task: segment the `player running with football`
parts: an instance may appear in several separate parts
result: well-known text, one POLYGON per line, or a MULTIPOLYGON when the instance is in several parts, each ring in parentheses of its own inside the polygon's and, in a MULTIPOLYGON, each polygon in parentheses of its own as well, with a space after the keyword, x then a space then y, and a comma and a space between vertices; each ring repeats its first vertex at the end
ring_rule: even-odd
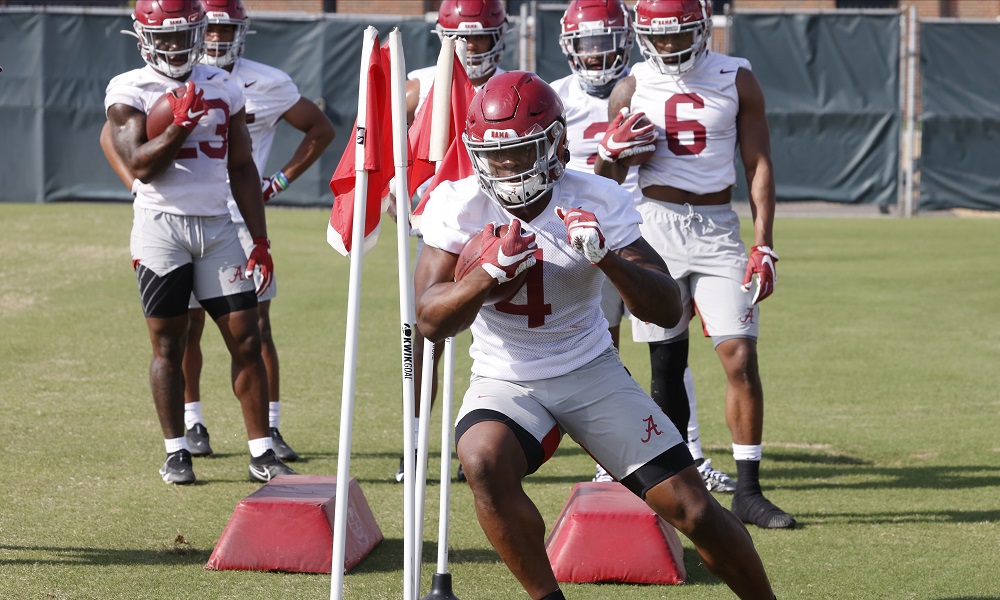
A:
POLYGON ((439 341, 472 325, 472 377, 456 422, 457 449, 468 478, 480 524, 502 559, 532 599, 557 600, 563 598, 545 551, 543 518, 522 487, 522 480, 552 456, 563 433, 568 433, 627 487, 693 542, 706 566, 742 598, 773 598, 767 575, 745 527, 707 492, 678 431, 620 363, 600 308, 600 292, 605 276, 613 281, 632 314, 670 328, 682 317, 681 294, 662 260, 639 233, 640 218, 626 190, 604 178, 565 169, 566 141, 562 102, 552 88, 532 73, 513 71, 491 78, 471 102, 464 135, 477 175, 455 182, 443 183, 432 192, 421 221, 426 246, 416 268, 417 325, 430 340, 439 341), (481 267, 455 282, 457 256, 476 235, 484 236, 481 267), (528 269, 524 285, 510 300, 484 306, 490 289, 528 269), (491 224, 511 224, 504 238, 496 238, 491 224))
MULTIPOLYGON (((294 153, 281 169, 262 180, 263 199, 267 202, 283 191, 315 162, 334 138, 333 124, 314 103, 301 96, 291 78, 281 70, 242 57, 249 28, 249 15, 241 0, 202 0, 208 22, 205 38, 205 53, 200 62, 229 71, 235 84, 242 86, 246 102, 247 126, 252 140, 254 161, 260 173, 265 169, 279 122, 283 120, 305 134, 294 153)), ((193 456, 206 456, 212 454, 208 430, 205 425, 200 402, 200 379, 203 362, 200 342, 205 324, 205 309, 192 297, 190 305, 188 337, 184 360, 185 390, 185 423, 190 450, 193 456)), ((258 299, 262 354, 267 369, 269 390, 269 426, 276 454, 284 461, 296 461, 299 455, 283 438, 280 431, 280 380, 278 356, 271 330, 270 305, 277 292, 276 280, 258 299)), ((248 254, 252 247, 252 239, 238 206, 230 194, 228 205, 231 218, 237 225, 244 249, 248 254)), ((109 160, 129 186, 134 179, 111 149, 107 126, 102 134, 102 145, 109 160)))
MULTIPOLYGON (((552 86, 564 103, 570 158, 566 168, 592 173, 608 124, 608 98, 617 81, 629 74, 629 58, 633 40, 630 15, 622 0, 574 0, 567 8, 561 20, 560 44, 572 71, 570 75, 553 82, 552 86)), ((690 368, 683 364, 683 378, 676 378, 677 369, 652 368, 651 397, 666 410, 668 397, 678 398, 677 405, 684 404, 689 408, 672 420, 682 433, 708 490, 718 492, 733 492, 736 483, 726 474, 713 468, 703 452, 698 429, 693 381, 690 368)), ((624 311, 624 304, 612 282, 606 279, 602 293, 602 309, 607 320, 614 344, 618 348, 620 324, 624 311)), ((637 115, 635 121, 638 127, 646 127, 647 136, 630 136, 629 143, 636 154, 654 149, 655 133, 648 121, 637 115)), ((643 198, 638 186, 638 168, 630 168, 622 185, 630 192, 636 205, 643 198)), ((614 481, 598 464, 594 481, 614 481)), ((657 362, 656 345, 650 345, 652 360, 657 362)))
MULTIPOLYGON (((794 528, 796 519, 764 497, 758 478, 762 452, 763 396, 757 353, 759 303, 774 291, 776 255, 773 251, 774 184, 763 92, 747 61, 711 52, 711 4, 703 0, 639 0, 635 6, 634 30, 646 62, 635 65, 630 75, 617 83, 608 101, 609 120, 623 110, 644 113, 655 125, 660 141, 639 169, 643 234, 663 258, 682 289, 684 315, 676 326, 666 327, 633 314, 633 338, 650 343, 654 370, 664 368, 663 379, 680 379, 687 361, 689 324, 695 303, 727 375, 726 418, 731 432, 738 479, 730 510, 744 521, 765 528, 794 528), (739 233, 740 222, 729 200, 736 176, 734 162, 738 142, 750 193, 755 240, 748 257, 739 233)), ((599 156, 594 171, 622 182, 628 173, 628 160, 618 160, 622 143, 599 156)), ((627 143, 631 133, 611 125, 605 138, 627 143)), ((685 409, 677 398, 669 398, 668 414, 685 409)))
POLYGON ((105 103, 113 149, 136 179, 131 253, 153 352, 149 372, 151 391, 165 441, 167 457, 159 473, 166 483, 189 484, 196 480, 184 427, 184 380, 182 365, 188 322, 188 303, 192 291, 216 323, 231 354, 233 390, 240 402, 249 440, 251 480, 266 482, 278 475, 295 473, 275 455, 267 418, 267 376, 261 353, 257 295, 265 292, 271 283, 273 269, 258 172, 253 160, 242 91, 223 70, 198 64, 204 49, 206 14, 197 0, 138 0, 133 13, 135 35, 146 66, 114 77, 107 87, 105 103), (148 140, 146 114, 164 93, 184 84, 183 96, 168 96, 174 119, 162 132, 148 140), (247 257, 225 203, 230 190, 246 221, 254 245, 247 257))

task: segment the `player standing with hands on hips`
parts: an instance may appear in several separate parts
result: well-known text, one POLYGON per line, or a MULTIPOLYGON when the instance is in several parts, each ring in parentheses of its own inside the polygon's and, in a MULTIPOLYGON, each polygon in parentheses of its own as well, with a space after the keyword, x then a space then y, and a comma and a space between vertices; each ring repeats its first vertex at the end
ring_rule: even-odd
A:
POLYGON ((705 565, 742 598, 774 598, 767 575, 746 528, 708 493, 680 436, 658 406, 630 376, 618 358, 600 308, 600 291, 605 277, 611 278, 631 313, 668 329, 682 317, 681 295, 665 264, 639 233, 640 218, 627 192, 613 182, 590 174, 566 171, 566 141, 563 105, 551 87, 532 73, 514 71, 492 77, 471 101, 464 137, 477 175, 455 182, 444 182, 432 192, 421 221, 426 246, 416 266, 417 325, 427 338, 437 342, 472 325, 472 377, 456 422, 457 449, 473 494, 479 523, 502 559, 533 600, 557 600, 563 598, 545 551, 543 518, 522 487, 522 480, 552 456, 563 433, 568 433, 617 479, 694 542, 705 565), (455 282, 456 266, 469 240, 480 244, 479 265, 455 282), (522 287, 506 300, 483 305, 492 288, 520 276, 525 278, 522 287), (506 235, 497 236, 495 225, 510 224, 506 235))
POLYGON ((182 365, 188 322, 188 302, 192 292, 216 322, 232 358, 232 387, 241 404, 251 454, 249 478, 265 482, 278 475, 295 473, 275 455, 267 418, 267 376, 261 353, 257 295, 265 292, 271 283, 273 270, 258 172, 253 160, 242 91, 223 70, 197 64, 204 50, 206 14, 198 0, 137 0, 132 18, 140 52, 147 66, 115 77, 107 86, 105 104, 114 152, 136 178, 131 253, 153 351, 149 372, 152 395, 165 441, 167 458, 159 473, 166 483, 188 484, 196 482, 184 426, 184 380, 182 365), (183 95, 167 97, 175 119, 152 139, 147 139, 147 113, 165 92, 184 85, 183 95), (225 204, 229 190, 239 207, 254 243, 248 259, 225 204))
POLYGON ((642 232, 670 268, 681 289, 684 314, 678 324, 667 327, 633 315, 633 339, 650 343, 653 367, 674 368, 661 377, 681 379, 687 359, 689 324, 695 304, 727 375, 726 418, 732 435, 738 480, 730 510, 743 521, 764 528, 794 528, 795 519, 763 496, 759 480, 763 423, 763 394, 757 355, 759 304, 775 290, 777 256, 773 250, 774 186, 764 94, 747 60, 711 52, 711 5, 706 0, 639 0, 635 6, 634 30, 646 63, 635 64, 630 75, 618 82, 610 96, 608 112, 610 124, 594 171, 622 182, 630 165, 640 160, 639 183, 644 197, 638 207, 643 219, 642 232), (755 240, 748 257, 739 233, 740 221, 731 204, 731 189, 736 180, 734 161, 737 141, 749 188, 755 240), (660 136, 651 155, 645 151, 630 158, 632 134, 620 115, 644 113, 660 136))
MULTIPOLYGON (((633 42, 630 15, 622 0, 574 0, 567 8, 561 20, 560 44, 572 71, 570 75, 553 82, 552 86, 564 103, 570 159, 566 168, 592 173, 608 124, 608 98, 616 83, 629 74, 629 58, 633 42)), ((686 363, 687 356, 678 354, 674 359, 685 361, 679 365, 684 377, 676 378, 677 369, 654 367, 650 392, 653 399, 665 410, 669 407, 675 412, 668 414, 683 435, 708 491, 733 492, 736 483, 727 475, 711 466, 711 459, 705 457, 699 437, 693 379, 686 363)), ((601 304, 615 347, 619 346, 620 323, 624 313, 624 304, 613 283, 605 280, 601 304)), ((633 117, 635 131, 628 129, 628 149, 636 153, 653 149, 656 133, 651 123, 638 114, 633 117)), ((622 186, 630 192, 636 204, 643 198, 638 185, 638 170, 634 167, 629 169, 622 186)), ((594 482, 614 481, 604 469, 597 465, 594 482)), ((651 344, 651 357, 655 363, 659 358, 651 344)))
MULTIPOLYGON (((201 0, 207 15, 204 55, 200 62, 229 71, 233 81, 242 87, 246 101, 247 126, 253 145, 253 158, 260 173, 265 168, 279 123, 282 119, 304 134, 296 150, 284 166, 271 176, 262 178, 263 200, 267 202, 283 191, 318 159, 334 137, 333 124, 314 103, 301 96, 291 78, 281 70, 242 57, 249 29, 249 15, 241 0, 201 0)), ((208 431, 204 423, 200 400, 200 379, 203 362, 200 344, 205 321, 205 310, 192 295, 190 304, 188 338, 184 359, 186 436, 193 456, 212 455, 208 431)), ((277 280, 258 299, 262 354, 268 375, 269 398, 268 421, 275 452, 282 461, 295 461, 299 456, 284 439, 280 432, 280 378, 278 356, 271 330, 270 305, 277 292, 277 280)), ((232 219, 237 226, 242 244, 248 255, 252 248, 252 238, 238 206, 230 193, 228 207, 232 219)), ((113 152, 110 141, 110 132, 106 126, 101 141, 109 161, 127 186, 135 179, 113 152)))

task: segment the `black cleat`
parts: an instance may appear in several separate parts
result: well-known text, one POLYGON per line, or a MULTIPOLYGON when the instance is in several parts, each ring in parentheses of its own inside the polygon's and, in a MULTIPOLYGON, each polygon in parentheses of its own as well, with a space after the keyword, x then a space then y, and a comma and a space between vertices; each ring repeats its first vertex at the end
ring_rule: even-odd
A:
POLYGON ((277 427, 271 427, 270 430, 274 451, 278 458, 285 462, 293 462, 299 459, 299 454, 288 445, 282 437, 277 427))
POLYGON ((273 450, 269 449, 264 454, 259 457, 252 457, 249 467, 249 475, 251 480, 265 483, 280 475, 294 475, 298 473, 286 465, 278 458, 273 450))
POLYGON ((745 523, 749 523, 765 529, 779 529, 784 528, 791 529, 796 526, 796 521, 792 516, 778 507, 768 500, 760 493, 736 492, 733 497, 731 508, 731 512, 745 523))
POLYGON ((179 450, 179 451, 168 454, 165 462, 159 471, 159 473, 164 482, 182 485, 191 484, 195 483, 196 479, 193 471, 191 453, 187 450, 179 450))
POLYGON ((213 452, 210 446, 209 438, 209 434, 206 427, 200 423, 196 423, 191 429, 187 430, 186 437, 189 447, 191 456, 196 456, 201 457, 211 455, 213 452))

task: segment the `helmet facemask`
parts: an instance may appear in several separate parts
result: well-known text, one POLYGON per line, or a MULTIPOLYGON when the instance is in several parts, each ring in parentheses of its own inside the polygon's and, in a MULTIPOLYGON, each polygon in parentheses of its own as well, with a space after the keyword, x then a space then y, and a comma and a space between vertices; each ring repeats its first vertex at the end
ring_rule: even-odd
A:
POLYGON ((205 39, 205 51, 202 63, 220 68, 227 68, 233 64, 239 56, 243 54, 245 42, 249 27, 249 19, 238 19, 230 18, 228 14, 209 11, 207 17, 209 28, 213 25, 230 26, 234 28, 232 41, 212 41, 205 39))
POLYGON ((466 38, 473 36, 490 36, 492 42, 489 50, 479 53, 468 53, 465 58, 466 72, 470 80, 482 79, 493 73, 499 65, 503 57, 505 48, 505 37, 507 26, 506 22, 501 23, 498 27, 484 28, 480 22, 462 22, 457 29, 445 28, 438 24, 435 31, 440 38, 447 36, 466 38))
POLYGON ((515 209, 527 206, 542 198, 561 178, 565 170, 565 163, 561 148, 565 145, 565 125, 561 120, 557 120, 543 130, 536 130, 520 137, 512 130, 487 129, 482 142, 473 141, 466 132, 462 136, 468 150, 481 188, 504 209, 515 209), (513 168, 503 165, 513 163, 513 168))
POLYGON ((573 72, 576 74, 585 90, 590 94, 602 97, 607 97, 614 85, 625 73, 632 44, 632 31, 625 27, 605 27, 602 23, 598 22, 593 24, 581 23, 578 30, 560 34, 560 44, 573 72))
POLYGON ((134 24, 135 36, 139 41, 140 53, 147 64, 162 74, 175 79, 187 76, 199 61, 204 53, 204 36, 207 23, 203 20, 192 23, 181 18, 165 20, 163 25, 155 27, 144 25, 137 20, 134 24))

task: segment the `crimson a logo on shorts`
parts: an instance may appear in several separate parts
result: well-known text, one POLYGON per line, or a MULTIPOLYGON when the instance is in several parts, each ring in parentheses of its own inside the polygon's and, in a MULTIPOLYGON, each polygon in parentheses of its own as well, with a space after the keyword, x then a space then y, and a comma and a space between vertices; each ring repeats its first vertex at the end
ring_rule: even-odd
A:
POLYGON ((747 309, 746 315, 740 318, 739 321, 741 324, 754 323, 754 310, 752 306, 747 309))
POLYGON ((658 436, 662 434, 655 422, 652 414, 644 419, 646 426, 645 437, 640 441, 643 443, 648 443, 652 438, 654 434, 658 436))
POLYGON ((234 272, 233 277, 229 279, 229 283, 234 283, 237 281, 241 281, 246 279, 244 274, 242 265, 238 265, 234 267, 234 272))

